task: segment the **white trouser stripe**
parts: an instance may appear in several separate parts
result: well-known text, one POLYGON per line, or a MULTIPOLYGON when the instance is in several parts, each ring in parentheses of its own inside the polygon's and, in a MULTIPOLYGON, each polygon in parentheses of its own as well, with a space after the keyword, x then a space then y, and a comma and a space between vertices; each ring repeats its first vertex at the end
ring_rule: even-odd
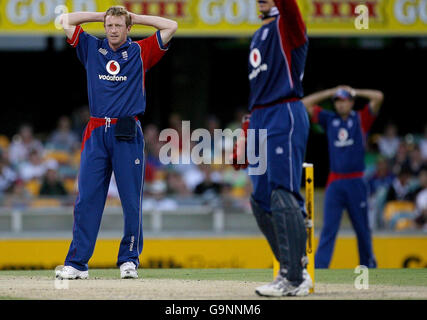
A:
POLYGON ((294 119, 292 111, 289 102, 287 105, 291 121, 291 127, 289 135, 289 160, 290 180, 290 191, 293 192, 293 171, 292 152, 292 137, 294 129, 294 119))
POLYGON ((145 143, 143 137, 143 132, 141 126, 139 122, 136 123, 141 131, 143 142, 143 158, 141 159, 142 165, 142 176, 140 192, 139 211, 138 233, 137 242, 137 251, 139 255, 139 245, 140 233, 142 221, 142 203, 143 189, 144 183, 145 163, 145 153, 144 151, 145 147, 145 143))

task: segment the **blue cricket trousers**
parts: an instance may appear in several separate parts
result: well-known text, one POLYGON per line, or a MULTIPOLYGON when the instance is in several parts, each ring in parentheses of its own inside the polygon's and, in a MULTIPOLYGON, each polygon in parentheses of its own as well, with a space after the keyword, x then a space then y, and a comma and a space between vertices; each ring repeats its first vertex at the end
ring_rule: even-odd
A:
MULTIPOLYGON (((291 101, 253 110, 250 121, 249 129, 256 129, 255 136, 255 145, 251 146, 248 138, 248 153, 253 146, 255 149, 255 153, 258 157, 260 153, 260 145, 266 141, 259 141, 259 129, 267 129, 266 144, 267 142, 267 171, 263 174, 250 176, 253 186, 253 197, 265 211, 271 212, 270 205, 272 191, 278 188, 282 188, 294 194, 304 213, 304 199, 300 193, 302 173, 310 125, 307 113, 304 106, 301 101, 291 101)), ((250 164, 250 168, 258 165, 250 164)))
POLYGON ((327 188, 325 196, 323 226, 318 246, 315 257, 315 268, 328 268, 331 260, 337 234, 344 209, 348 211, 351 222, 357 237, 360 264, 370 268, 376 268, 376 262, 373 251, 371 233, 368 220, 367 186, 363 178, 354 178, 350 179, 342 179, 332 182, 327 188))
POLYGON ((114 136, 116 119, 111 119, 111 122, 101 118, 91 118, 85 130, 82 145, 81 160, 78 181, 78 193, 74 210, 74 217, 73 238, 64 265, 69 265, 79 270, 84 271, 88 269, 88 262, 93 253, 108 192, 112 171, 114 171, 124 216, 124 234, 119 247, 117 266, 129 261, 138 266, 143 244, 142 213, 142 204, 145 167, 144 158, 144 143, 142 129, 139 121, 137 121, 137 133, 134 139, 127 141, 120 141, 114 136))

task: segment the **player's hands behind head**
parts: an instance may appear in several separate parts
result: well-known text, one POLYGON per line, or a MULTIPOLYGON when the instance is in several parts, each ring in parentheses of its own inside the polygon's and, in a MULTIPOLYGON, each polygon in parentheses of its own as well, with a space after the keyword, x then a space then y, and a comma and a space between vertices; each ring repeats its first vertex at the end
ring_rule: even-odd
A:
POLYGON ((340 85, 335 88, 335 92, 341 89, 350 92, 350 93, 354 98, 355 94, 355 89, 350 86, 346 85, 340 85))

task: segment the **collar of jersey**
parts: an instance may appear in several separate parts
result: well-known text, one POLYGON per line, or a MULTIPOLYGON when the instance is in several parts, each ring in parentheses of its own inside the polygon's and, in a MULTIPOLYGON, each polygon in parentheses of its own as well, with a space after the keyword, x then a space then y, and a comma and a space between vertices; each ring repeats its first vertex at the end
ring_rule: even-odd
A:
POLYGON ((278 20, 279 15, 277 15, 273 16, 267 17, 267 19, 269 18, 273 18, 275 19, 270 22, 266 24, 263 24, 262 27, 269 25, 273 23, 276 23, 277 18, 278 20))
POLYGON ((125 49, 129 47, 132 42, 131 38, 129 36, 124 44, 123 44, 115 51, 111 48, 108 42, 108 40, 106 37, 103 41, 103 47, 109 51, 110 52, 118 52, 125 49))

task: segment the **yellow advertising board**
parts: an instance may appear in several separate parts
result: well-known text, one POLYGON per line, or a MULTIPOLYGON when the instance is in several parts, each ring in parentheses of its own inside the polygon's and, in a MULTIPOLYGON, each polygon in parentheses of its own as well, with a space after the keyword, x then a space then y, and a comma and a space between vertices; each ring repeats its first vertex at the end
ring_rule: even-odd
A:
MULTIPOLYGON (((0 34, 61 34, 62 30, 57 26, 57 17, 64 12, 87 11, 104 11, 112 5, 123 5, 131 11, 138 14, 160 15, 176 20, 179 24, 178 36, 249 36, 259 27, 260 23, 256 6, 256 0, 2 0, 0 4, 0 34)), ((401 35, 427 35, 427 0, 297 0, 308 28, 309 36, 344 35, 364 36, 371 35, 386 35, 390 36, 401 35)), ((102 24, 96 23, 84 27, 89 31, 100 34, 104 31, 102 24)), ((133 34, 144 35, 152 33, 151 29, 138 26, 134 28, 133 34)))
MULTIPOLYGON (((273 268, 273 256, 266 240, 261 237, 226 237, 224 238, 185 238, 145 239, 143 252, 141 256, 142 267, 149 268, 273 268)), ((53 269, 58 265, 63 264, 71 239, 0 239, 0 269, 53 269)), ((379 268, 427 268, 427 237, 422 235, 404 236, 376 236, 373 240, 373 245, 379 268)), ((356 236, 345 237, 341 236, 337 240, 330 268, 335 269, 354 269, 359 263, 356 236)), ((91 268, 114 268, 121 239, 99 239, 89 264, 91 268)), ((317 248, 318 238, 314 242, 314 247, 317 248)))

